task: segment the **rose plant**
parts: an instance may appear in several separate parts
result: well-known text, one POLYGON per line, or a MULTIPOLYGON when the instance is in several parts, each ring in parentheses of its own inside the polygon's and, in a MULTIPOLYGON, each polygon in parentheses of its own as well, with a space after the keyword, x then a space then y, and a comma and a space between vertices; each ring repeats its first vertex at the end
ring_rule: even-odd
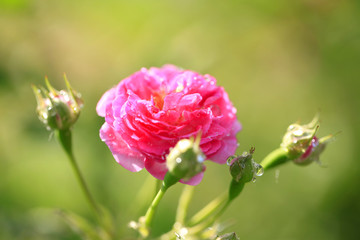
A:
MULTIPOLYGON (((315 135, 319 127, 319 122, 317 116, 310 124, 302 125, 297 123, 290 125, 279 148, 271 152, 258 165, 253 158, 255 147, 240 155, 234 155, 238 146, 236 135, 242 128, 236 116, 236 110, 224 89, 216 84, 216 79, 210 75, 202 75, 193 71, 181 69, 172 65, 166 65, 160 68, 153 67, 148 69, 144 68, 121 81, 114 87, 104 93, 96 107, 97 114, 106 119, 100 130, 100 137, 109 148, 115 160, 126 169, 135 172, 145 169, 162 184, 145 214, 136 221, 131 221, 129 226, 137 231, 139 239, 155 239, 150 231, 157 208, 166 191, 177 182, 185 183, 183 192, 180 198, 173 227, 169 232, 157 237, 162 240, 173 239, 184 239, 188 240, 205 239, 221 240, 228 239, 239 239, 235 233, 221 234, 222 228, 218 221, 220 217, 234 199, 239 196, 246 183, 252 182, 265 171, 291 161, 299 165, 306 165, 319 160, 320 155, 333 136, 319 138, 315 135), (228 163, 231 179, 228 191, 216 198, 191 217, 186 216, 195 186, 202 180, 205 169, 204 160, 208 160, 221 164, 228 163)), ((108 210, 96 201, 87 185, 73 154, 71 134, 72 127, 79 116, 82 105, 80 94, 73 90, 65 77, 67 91, 56 91, 46 79, 48 89, 32 86, 38 103, 37 111, 38 116, 48 129, 54 132, 66 153, 85 196, 98 219, 98 226, 94 226, 85 219, 71 212, 61 211, 61 215, 70 226, 80 232, 84 239, 121 239, 125 236, 117 236, 115 225, 108 210)))

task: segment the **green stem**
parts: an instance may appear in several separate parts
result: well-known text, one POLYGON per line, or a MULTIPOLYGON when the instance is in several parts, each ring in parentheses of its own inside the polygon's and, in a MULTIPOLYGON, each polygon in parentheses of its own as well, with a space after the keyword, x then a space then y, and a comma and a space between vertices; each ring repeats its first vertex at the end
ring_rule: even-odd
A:
POLYGON ((202 232, 209 227, 210 227, 214 224, 216 220, 218 220, 225 211, 229 206, 232 201, 233 200, 228 199, 226 202, 218 212, 212 217, 203 223, 204 224, 198 225, 190 229, 189 232, 191 232, 192 235, 194 235, 198 234, 202 232))
POLYGON ((185 185, 179 201, 179 202, 176 215, 176 222, 181 224, 182 225, 183 225, 187 216, 187 213, 189 206, 191 200, 194 192, 194 186, 186 185, 185 185))
POLYGON ((158 179, 156 179, 155 186, 155 191, 153 197, 155 197, 160 189, 161 189, 162 185, 162 181, 158 179))
POLYGON ((222 204, 226 201, 227 201, 228 195, 228 193, 226 192, 215 199, 208 204, 202 209, 192 217, 186 225, 190 227, 194 226, 202 222, 217 211, 222 204))
POLYGON ((143 224, 144 225, 139 228, 139 231, 143 238, 147 238, 149 236, 150 232, 151 223, 152 223, 155 213, 160 202, 168 188, 163 184, 162 186, 153 200, 145 215, 141 221, 143 224))
POLYGON ((154 215, 160 202, 168 188, 173 185, 177 183, 180 179, 179 179, 168 172, 165 176, 162 185, 160 189, 153 200, 146 213, 145 216, 141 217, 139 221, 140 222, 140 226, 138 230, 143 238, 147 238, 148 237, 150 233, 150 229, 152 221, 153 221, 154 215))
POLYGON ((72 149, 72 144, 71 131, 69 130, 59 130, 56 132, 59 140, 70 161, 72 167, 76 176, 76 177, 89 204, 93 210, 96 216, 100 218, 101 220, 101 213, 100 209, 91 194, 77 163, 74 156, 72 149))
POLYGON ((276 149, 267 155, 260 164, 264 169, 265 170, 267 170, 273 168, 286 162, 289 160, 288 153, 289 152, 285 149, 283 148, 280 148, 276 149))

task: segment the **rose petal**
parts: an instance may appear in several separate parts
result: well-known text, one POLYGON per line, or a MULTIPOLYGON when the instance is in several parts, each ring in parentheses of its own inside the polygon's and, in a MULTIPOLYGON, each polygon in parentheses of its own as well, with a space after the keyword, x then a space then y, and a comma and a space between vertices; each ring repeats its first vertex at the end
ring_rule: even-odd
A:
POLYGON ((115 97, 115 88, 112 88, 103 94, 103 95, 97 104, 96 109, 97 114, 102 117, 105 117, 106 112, 106 108, 109 103, 110 105, 112 101, 115 97))
POLYGON ((158 179, 163 180, 165 175, 167 172, 168 171, 166 165, 165 161, 161 162, 156 161, 147 158, 146 160, 145 158, 145 167, 148 172, 153 176, 158 179))
POLYGON ((129 148, 119 135, 115 132, 113 130, 107 123, 104 123, 100 130, 100 138, 107 144, 113 155, 116 161, 126 169, 134 172, 138 172, 144 168, 144 157, 139 153, 129 148))
POLYGON ((237 146, 238 143, 236 137, 227 137, 223 139, 221 143, 221 146, 217 152, 207 157, 210 159, 214 162, 221 164, 225 164, 228 157, 235 154, 235 153, 237 146))
POLYGON ((190 185, 194 186, 199 184, 201 181, 204 175, 204 171, 200 173, 190 179, 191 180, 186 181, 180 180, 180 182, 190 185))

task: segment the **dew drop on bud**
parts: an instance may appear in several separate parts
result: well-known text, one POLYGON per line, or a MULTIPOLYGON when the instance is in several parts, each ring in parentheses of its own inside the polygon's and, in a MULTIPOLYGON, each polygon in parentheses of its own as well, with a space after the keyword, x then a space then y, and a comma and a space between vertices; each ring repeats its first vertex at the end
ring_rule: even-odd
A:
POLYGON ((200 163, 204 162, 205 160, 205 156, 203 155, 198 155, 197 157, 197 161, 200 163))
POLYGON ((237 159, 237 156, 235 155, 231 155, 233 156, 229 156, 227 159, 227 165, 230 166, 232 162, 236 157, 237 159))
POLYGON ((264 172, 264 171, 263 167, 259 164, 255 163, 254 168, 255 166, 255 175, 258 176, 262 176, 264 172))

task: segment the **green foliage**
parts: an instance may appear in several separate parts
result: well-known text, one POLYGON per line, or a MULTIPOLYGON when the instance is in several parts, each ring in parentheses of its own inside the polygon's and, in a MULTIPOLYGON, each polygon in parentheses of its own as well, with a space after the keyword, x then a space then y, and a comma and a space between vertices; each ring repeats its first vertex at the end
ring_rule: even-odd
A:
MULTIPOLYGON (((321 159, 328 169, 312 163, 307 170, 283 165, 278 173, 276 167, 257 181, 254 186, 244 188, 241 198, 235 200, 224 215, 224 219, 233 218, 236 223, 231 229, 243 239, 359 239, 358 224, 360 193, 353 188, 359 180, 357 152, 360 116, 359 80, 360 44, 360 10, 358 1, 268 1, 264 0, 226 1, 171 1, 167 0, 153 1, 35 1, 0 1, 0 177, 0 239, 72 240, 77 238, 67 227, 55 227, 47 221, 31 217, 32 211, 40 206, 67 209, 87 218, 92 216, 64 154, 54 139, 46 140, 50 134, 40 125, 34 112, 36 105, 29 83, 42 84, 46 74, 57 89, 63 87, 62 73, 66 72, 74 87, 82 93, 86 104, 74 129, 74 148, 79 164, 97 199, 109 208, 116 221, 116 227, 120 234, 132 236, 133 232, 126 227, 129 221, 144 213, 144 209, 136 209, 132 204, 147 175, 145 172, 130 173, 116 164, 106 146, 99 140, 98 133, 102 120, 96 116, 95 106, 102 93, 130 74, 142 67, 158 66, 171 63, 203 73, 208 73, 216 77, 219 85, 224 86, 238 111, 237 115, 244 128, 237 137, 240 143, 239 154, 252 146, 256 147, 256 159, 260 160, 270 151, 278 146, 284 129, 296 118, 306 121, 320 108, 323 123, 319 135, 343 131, 334 145, 326 149, 321 159)), ((204 162, 207 167, 203 182, 198 186, 190 212, 194 212, 227 188, 229 179, 227 166, 204 162)), ((154 221, 160 223, 153 230, 154 235, 168 231, 174 218, 175 207, 181 188, 175 185, 165 198, 154 221)), ((153 195, 140 197, 148 204, 153 195)))

